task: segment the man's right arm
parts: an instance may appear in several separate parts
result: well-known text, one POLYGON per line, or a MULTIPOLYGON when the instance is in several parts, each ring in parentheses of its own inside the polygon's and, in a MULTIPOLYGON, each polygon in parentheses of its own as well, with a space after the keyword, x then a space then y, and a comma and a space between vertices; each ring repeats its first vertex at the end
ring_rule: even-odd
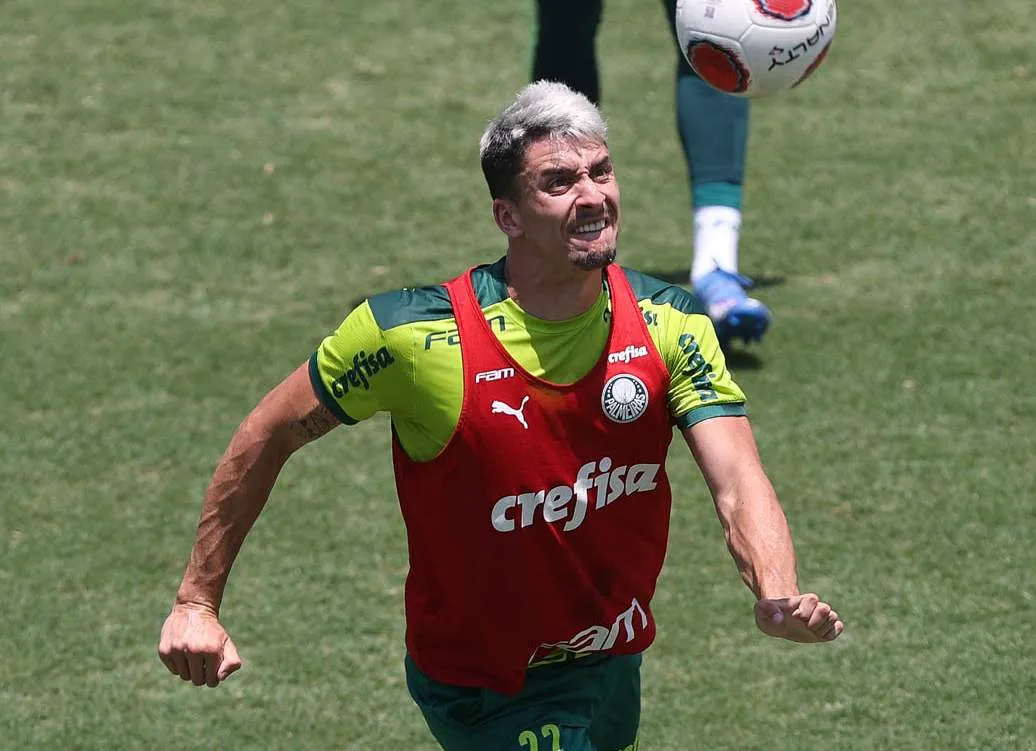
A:
POLYGON ((341 422, 316 398, 307 363, 302 365, 262 399, 236 430, 215 471, 206 492, 196 538, 175 602, 163 628, 158 652, 169 671, 196 684, 214 686, 241 665, 236 650, 217 619, 228 576, 242 544, 264 506, 284 464, 297 449, 329 432, 341 422))
POLYGON ((391 366, 404 355, 393 348, 366 302, 353 310, 333 334, 323 340, 310 360, 267 394, 238 428, 217 467, 206 492, 194 546, 172 610, 163 627, 159 650, 162 661, 171 672, 197 684, 214 686, 241 665, 234 646, 217 618, 229 573, 242 544, 262 510, 284 464, 295 451, 341 424, 353 424, 381 411, 399 413, 399 395, 409 396, 407 390, 400 388, 396 377, 405 379, 404 368, 391 366))
POLYGON ((218 612, 231 566, 246 536, 265 504, 282 467, 293 453, 306 444, 322 436, 339 424, 338 419, 317 399, 310 381, 308 366, 303 364, 266 395, 236 430, 212 477, 205 496, 196 538, 184 578, 177 595, 177 602, 196 604, 218 612))

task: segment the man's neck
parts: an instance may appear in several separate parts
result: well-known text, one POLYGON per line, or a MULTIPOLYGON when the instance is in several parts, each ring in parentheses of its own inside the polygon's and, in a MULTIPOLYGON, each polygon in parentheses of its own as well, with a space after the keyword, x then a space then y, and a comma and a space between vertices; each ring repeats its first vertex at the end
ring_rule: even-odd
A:
POLYGON ((524 311, 537 318, 545 320, 565 320, 573 318, 589 310, 602 292, 603 281, 603 269, 586 271, 570 266, 560 269, 548 268, 536 263, 523 262, 521 254, 508 253, 505 265, 505 275, 509 296, 519 304, 524 311))

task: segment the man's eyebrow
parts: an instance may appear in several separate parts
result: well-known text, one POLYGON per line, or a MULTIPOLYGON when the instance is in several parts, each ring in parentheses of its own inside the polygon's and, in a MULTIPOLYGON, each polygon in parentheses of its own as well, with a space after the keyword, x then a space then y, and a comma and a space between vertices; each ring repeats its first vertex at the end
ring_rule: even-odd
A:
MULTIPOLYGON (((570 166, 559 166, 550 167, 543 170, 540 174, 541 178, 545 178, 569 175, 578 172, 578 168, 570 166)), ((589 172, 603 167, 611 166, 612 162, 610 155, 604 155, 589 166, 589 172)))
POLYGON ((544 169, 541 173, 541 177, 549 177, 569 175, 577 171, 576 168, 568 166, 555 166, 544 169))

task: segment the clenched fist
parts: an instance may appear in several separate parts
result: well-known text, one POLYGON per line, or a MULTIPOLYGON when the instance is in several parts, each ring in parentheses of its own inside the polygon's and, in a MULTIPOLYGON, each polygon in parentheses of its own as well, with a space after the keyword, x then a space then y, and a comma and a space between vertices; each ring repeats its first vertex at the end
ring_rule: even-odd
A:
POLYGON ((160 658, 169 671, 185 680, 191 680, 194 685, 214 687, 242 666, 237 650, 215 613, 210 609, 200 605, 177 603, 163 624, 158 650, 160 658))
POLYGON ((816 594, 810 593, 786 598, 774 599, 762 598, 755 603, 755 617, 758 628, 768 635, 797 642, 808 643, 830 641, 838 637, 844 631, 844 625, 838 615, 827 603, 820 601, 816 594))

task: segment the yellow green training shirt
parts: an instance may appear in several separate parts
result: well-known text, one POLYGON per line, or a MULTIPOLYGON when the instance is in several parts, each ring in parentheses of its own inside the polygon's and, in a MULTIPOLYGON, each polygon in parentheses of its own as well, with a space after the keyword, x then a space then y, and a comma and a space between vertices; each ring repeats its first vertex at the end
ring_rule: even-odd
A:
MULTIPOLYGON (((310 376, 318 397, 344 424, 353 424, 383 411, 389 413, 402 447, 414 461, 430 461, 447 444, 457 424, 463 400, 463 370, 456 322, 444 285, 391 291, 369 298, 352 311, 333 334, 323 340, 310 360, 310 376)), ((635 271, 623 268, 655 344, 670 374, 669 409, 676 425, 682 429, 710 417, 745 414, 745 396, 729 374, 712 325, 699 301, 689 291, 635 271)), ((547 321, 530 315, 508 296, 502 260, 473 270, 472 283, 483 314, 511 357, 533 376, 557 383, 573 383, 587 374, 602 355, 610 328, 610 297, 605 289, 588 311, 565 321, 547 321)))

